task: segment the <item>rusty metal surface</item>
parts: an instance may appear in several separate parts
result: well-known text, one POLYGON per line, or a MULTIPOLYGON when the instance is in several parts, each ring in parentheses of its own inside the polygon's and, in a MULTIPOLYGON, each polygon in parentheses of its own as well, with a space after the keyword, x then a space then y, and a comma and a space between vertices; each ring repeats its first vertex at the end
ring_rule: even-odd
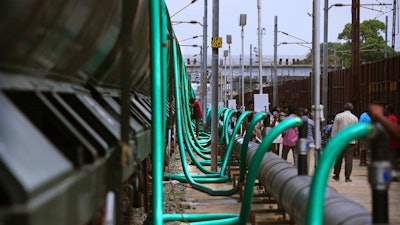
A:
MULTIPOLYGON (((328 114, 326 117, 337 114, 343 110, 344 103, 348 101, 357 101, 353 102, 354 108, 354 113, 358 116, 367 109, 369 103, 374 103, 389 104, 393 106, 397 115, 400 111, 400 56, 396 56, 378 61, 365 63, 360 66, 360 75, 356 79, 351 68, 332 71, 328 73, 328 106, 328 114)), ((310 107, 312 104, 312 91, 311 77, 301 80, 290 80, 278 86, 278 100, 280 105, 284 101, 295 104, 301 107, 310 107)), ((263 88, 263 93, 268 93, 271 99, 273 99, 273 86, 263 88)), ((245 100, 251 99, 251 94, 246 92, 245 100)))

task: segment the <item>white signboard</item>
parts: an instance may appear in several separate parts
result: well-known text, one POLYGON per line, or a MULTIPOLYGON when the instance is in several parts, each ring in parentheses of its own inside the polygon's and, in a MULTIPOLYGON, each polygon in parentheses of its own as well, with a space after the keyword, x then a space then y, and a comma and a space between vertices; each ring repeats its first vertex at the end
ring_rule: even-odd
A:
POLYGON ((236 110, 237 108, 235 107, 237 107, 236 103, 236 99, 230 99, 232 100, 228 100, 228 107, 229 109, 233 109, 236 110))
POLYGON ((268 94, 255 94, 254 97, 254 111, 257 112, 269 112, 269 98, 268 94))

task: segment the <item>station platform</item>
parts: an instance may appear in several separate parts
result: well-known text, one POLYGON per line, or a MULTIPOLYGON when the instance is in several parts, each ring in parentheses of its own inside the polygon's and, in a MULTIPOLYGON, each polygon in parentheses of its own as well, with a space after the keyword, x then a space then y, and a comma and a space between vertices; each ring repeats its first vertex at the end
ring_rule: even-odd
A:
MULTIPOLYGON (((229 213, 240 214, 241 202, 239 202, 239 194, 228 196, 211 196, 207 194, 190 187, 190 184, 185 184, 187 188, 185 190, 185 197, 181 203, 184 209, 184 213, 202 213, 229 213)), ((353 169, 351 177, 352 182, 345 182, 344 175, 344 164, 343 162, 340 180, 336 181, 332 179, 333 169, 328 180, 328 186, 333 187, 336 191, 355 202, 361 205, 372 213, 372 193, 368 179, 367 166, 359 166, 359 158, 353 158, 353 169)), ((266 215, 257 212, 274 209, 275 206, 268 204, 262 204, 259 197, 254 197, 253 201, 252 210, 255 214, 252 213, 253 219, 248 222, 248 224, 272 224, 266 221, 278 221, 287 220, 288 215, 269 213, 266 215), (266 216, 269 219, 265 220, 266 216)), ((400 182, 391 182, 388 196, 389 202, 389 222, 393 225, 400 224, 400 212, 399 208, 400 202, 400 182)), ((225 189, 232 187, 232 183, 225 183, 223 184, 208 184, 206 185, 216 189, 225 189)), ((255 186, 254 196, 261 196, 264 191, 262 186, 255 186)), ((309 168, 309 174, 313 175, 313 157, 310 153, 309 168)), ((292 154, 290 151, 288 158, 289 163, 293 161, 292 154)), ((190 165, 192 173, 196 173, 197 169, 190 165)), ((179 153, 177 153, 174 157, 178 164, 179 153)), ((291 224, 289 223, 278 223, 280 224, 291 224)))

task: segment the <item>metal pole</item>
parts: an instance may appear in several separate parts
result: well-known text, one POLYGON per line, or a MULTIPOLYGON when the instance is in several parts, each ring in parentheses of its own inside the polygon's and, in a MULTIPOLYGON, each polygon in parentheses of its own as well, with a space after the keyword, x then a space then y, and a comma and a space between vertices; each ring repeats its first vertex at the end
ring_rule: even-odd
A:
MULTIPOLYGON (((204 108, 204 89, 206 81, 204 78, 205 71, 204 64, 204 59, 202 47, 200 47, 200 51, 201 65, 201 75, 199 79, 200 87, 200 91, 199 96, 200 94, 200 100, 202 108, 202 112, 205 112, 206 108, 204 108)), ((203 116, 203 126, 204 130, 206 130, 205 126, 207 125, 204 122, 204 114, 203 116)))
POLYGON ((322 88, 322 104, 324 107, 324 112, 323 110, 324 115, 327 115, 328 105, 328 90, 327 92, 328 86, 328 74, 327 70, 328 62, 328 22, 329 4, 329 0, 325 0, 324 5, 324 23, 323 52, 323 67, 322 88))
POLYGON ((360 88, 358 84, 360 83, 360 76, 361 72, 360 61, 360 4, 361 0, 352 0, 352 9, 351 38, 352 51, 351 54, 351 70, 352 78, 349 82, 349 85, 353 87, 352 91, 354 94, 350 96, 350 91, 347 89, 345 92, 345 96, 348 95, 348 101, 352 102, 354 107, 354 111, 360 110, 360 88))
POLYGON ((231 84, 230 88, 231 92, 231 99, 233 99, 233 74, 232 65, 231 50, 231 46, 229 43, 229 68, 231 75, 231 84))
POLYGON ((241 46, 241 77, 242 77, 241 84, 242 100, 241 98, 242 112, 246 111, 245 110, 244 103, 244 31, 243 27, 245 26, 242 26, 241 33, 241 37, 242 41, 241 46))
POLYGON ((229 64, 231 77, 230 88, 230 98, 232 101, 233 97, 233 72, 231 58, 231 52, 230 43, 229 46, 229 64))
POLYGON ((252 46, 250 43, 250 63, 249 61, 250 67, 250 75, 249 73, 250 81, 250 88, 249 92, 252 93, 253 88, 252 87, 252 46))
POLYGON ((386 19, 385 23, 386 21, 385 26, 385 41, 384 54, 384 58, 387 58, 387 38, 388 34, 387 36, 388 30, 388 17, 387 15, 385 19, 386 19))
POLYGON ((394 52, 395 48, 395 41, 396 39, 395 40, 396 32, 396 23, 397 15, 396 17, 397 8, 396 10, 397 4, 397 0, 393 0, 393 8, 392 25, 392 49, 394 52))
POLYGON ((319 153, 321 148, 321 135, 320 131, 321 113, 322 109, 320 103, 320 45, 318 40, 320 40, 320 0, 314 0, 313 13, 313 40, 312 44, 313 60, 313 64, 314 86, 314 101, 315 119, 314 117, 315 123, 315 149, 317 152, 317 158, 319 157, 319 153))
POLYGON ((245 14, 240 14, 239 22, 239 26, 241 26, 241 37, 242 41, 241 46, 241 68, 242 86, 241 88, 242 92, 241 107, 241 112, 244 112, 245 109, 244 104, 244 26, 246 25, 247 15, 245 14))
MULTIPOLYGON (((213 47, 212 50, 212 101, 211 110, 212 114, 211 119, 211 134, 212 138, 211 145, 211 171, 217 171, 218 141, 218 83, 218 48, 213 47)), ((219 37, 219 0, 213 0, 213 20, 212 33, 212 37, 219 37)))
POLYGON ((259 70, 259 93, 261 94, 263 93, 262 74, 262 37, 261 12, 261 0, 259 0, 257 1, 258 15, 258 46, 259 70))
POLYGON ((224 73, 225 71, 224 86, 224 106, 226 107, 228 106, 227 101, 227 74, 228 74, 227 71, 227 65, 226 58, 228 55, 228 50, 224 50, 225 66, 224 73))
POLYGON ((376 131, 377 131, 370 141, 371 155, 371 164, 368 168, 368 179, 372 192, 372 224, 389 224, 388 196, 388 192, 391 178, 390 174, 393 169, 390 162, 389 144, 389 136, 380 123, 375 123, 376 131))
POLYGON ((308 175, 308 169, 307 156, 309 148, 308 139, 307 137, 308 133, 308 122, 307 118, 302 117, 303 124, 298 128, 299 133, 299 137, 297 141, 297 146, 296 146, 298 153, 298 166, 297 164, 298 171, 298 175, 308 175))
POLYGON ((202 78, 202 82, 203 88, 202 86, 203 93, 203 97, 202 108, 203 116, 202 120, 203 124, 203 130, 207 130, 207 79, 207 6, 208 0, 204 0, 204 6, 203 27, 203 45, 202 49, 203 53, 202 78))
POLYGON ((228 44, 228 48, 229 64, 231 77, 230 88, 230 99, 233 99, 233 75, 231 59, 231 50, 230 45, 232 42, 232 36, 230 35, 226 35, 226 39, 228 44))
POLYGON ((276 15, 274 18, 275 22, 274 20, 274 61, 273 80, 273 106, 278 106, 278 86, 277 67, 277 42, 278 24, 278 19, 276 15))
POLYGON ((223 100, 223 81, 222 70, 223 60, 221 59, 220 58, 219 63, 218 67, 219 69, 218 78, 219 76, 218 84, 219 84, 218 86, 220 89, 219 103, 220 102, 224 101, 223 100))

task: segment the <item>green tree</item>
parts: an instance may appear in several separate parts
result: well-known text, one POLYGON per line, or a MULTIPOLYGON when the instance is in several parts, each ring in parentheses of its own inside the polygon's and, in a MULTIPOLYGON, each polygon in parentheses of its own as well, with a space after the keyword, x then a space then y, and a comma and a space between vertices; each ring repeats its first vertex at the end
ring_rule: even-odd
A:
MULTIPOLYGON (((384 35, 386 27, 384 23, 378 20, 374 19, 372 20, 367 20, 363 21, 360 25, 360 61, 363 62, 375 61, 383 58, 385 49, 385 41, 382 35, 384 35)), ((352 43, 352 36, 351 32, 352 26, 349 22, 345 26, 343 31, 338 35, 338 39, 346 41, 340 47, 340 51, 347 52, 345 51, 351 52, 352 43)), ((342 54, 340 58, 345 62, 345 66, 351 66, 351 54, 342 54)), ((395 54, 390 47, 388 47, 388 56, 395 54)))
MULTIPOLYGON (((378 20, 375 19, 371 20, 367 20, 363 21, 360 25, 360 59, 361 63, 366 62, 375 61, 384 58, 386 44, 384 38, 385 28, 385 24, 378 20)), ((347 23, 342 32, 338 34, 338 39, 344 41, 341 43, 328 43, 328 64, 332 66, 336 59, 336 64, 343 64, 343 66, 347 67, 351 66, 351 59, 352 37, 351 33, 352 27, 351 23, 347 23)), ((397 54, 387 45, 388 57, 392 56, 397 54)), ((305 60, 310 60, 311 56, 311 51, 305 60)), ((322 58, 323 45, 322 47, 322 43, 320 47, 321 51, 321 56, 322 58)))

